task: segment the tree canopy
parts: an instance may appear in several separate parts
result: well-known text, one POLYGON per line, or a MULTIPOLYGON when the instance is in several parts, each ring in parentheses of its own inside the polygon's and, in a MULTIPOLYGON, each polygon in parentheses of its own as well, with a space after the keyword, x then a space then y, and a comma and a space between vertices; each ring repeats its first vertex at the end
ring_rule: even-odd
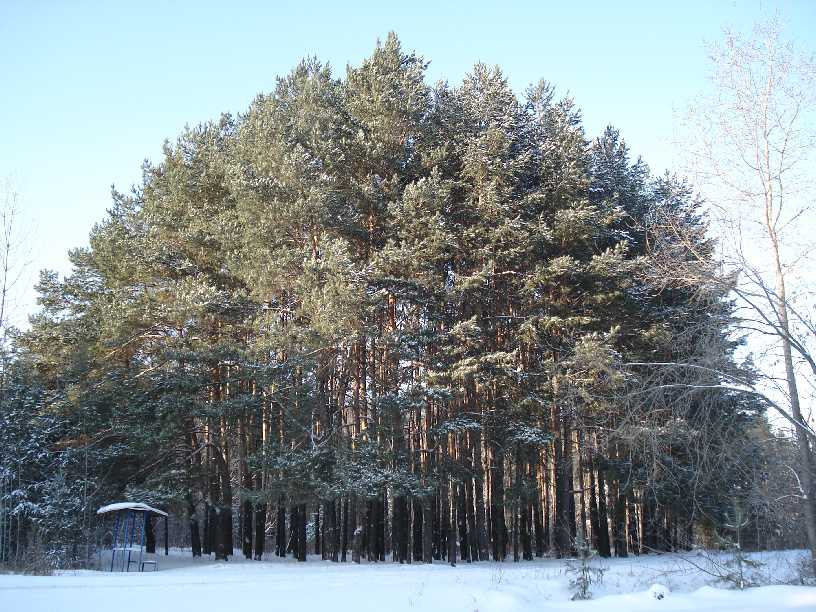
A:
POLYGON ((730 304, 723 283, 692 287, 655 275, 655 259, 715 268, 700 204, 681 180, 653 176, 612 127, 596 138, 586 136, 576 104, 542 81, 518 97, 499 68, 476 65, 459 86, 426 84, 424 58, 405 51, 392 33, 360 64, 339 77, 317 59, 304 60, 243 112, 188 129, 165 147, 162 161, 143 168, 143 181, 129 193, 114 192, 109 214, 91 231, 90 246, 70 252, 74 272, 64 279, 44 271, 38 286, 42 310, 17 341, 19 356, 4 386, 3 415, 15 444, 42 451, 35 461, 18 463, 27 450, 10 445, 0 451, 3 469, 22 483, 18 499, 30 503, 25 519, 47 531, 61 524, 60 543, 88 537, 92 508, 122 497, 163 505, 191 521, 182 538, 193 550, 227 558, 237 534, 245 555, 260 558, 267 532, 274 532, 276 553, 305 559, 308 543, 327 558, 345 560, 348 549, 374 560, 474 560, 568 553, 584 535, 604 555, 676 548, 688 544, 693 528, 715 526, 732 499, 752 492, 762 467, 751 432, 765 425, 759 405, 724 390, 691 390, 719 382, 715 372, 735 372, 730 304), (679 362, 706 366, 658 375, 641 364, 679 362), (70 497, 75 509, 46 503, 52 494, 70 497), (682 226, 682 240, 666 228, 682 226))

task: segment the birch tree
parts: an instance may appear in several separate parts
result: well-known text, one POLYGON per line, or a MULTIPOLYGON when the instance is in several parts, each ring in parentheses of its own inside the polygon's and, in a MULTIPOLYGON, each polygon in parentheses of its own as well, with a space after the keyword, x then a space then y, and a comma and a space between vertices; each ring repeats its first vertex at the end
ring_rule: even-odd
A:
POLYGON ((710 47, 712 88, 710 94, 696 101, 689 114, 691 140, 687 148, 699 186, 716 206, 711 209, 723 227, 723 255, 726 266, 736 273, 735 291, 741 305, 741 328, 748 333, 753 347, 769 347, 763 363, 766 400, 772 404, 784 403, 795 429, 799 453, 797 471, 801 485, 809 546, 816 566, 816 507, 813 502, 814 486, 812 442, 803 405, 803 389, 813 391, 816 374, 811 349, 814 338, 807 314, 813 308, 813 289, 807 281, 814 269, 809 259, 816 244, 807 229, 814 222, 812 152, 816 139, 814 124, 816 71, 812 59, 798 52, 793 45, 785 41, 780 21, 776 18, 756 26, 750 38, 726 30, 723 41, 710 47))
POLYGON ((2 186, 0 193, 0 353, 2 353, 2 369, 5 370, 8 347, 8 335, 14 321, 17 293, 20 287, 28 265, 28 236, 22 220, 19 196, 11 180, 7 179, 2 186))

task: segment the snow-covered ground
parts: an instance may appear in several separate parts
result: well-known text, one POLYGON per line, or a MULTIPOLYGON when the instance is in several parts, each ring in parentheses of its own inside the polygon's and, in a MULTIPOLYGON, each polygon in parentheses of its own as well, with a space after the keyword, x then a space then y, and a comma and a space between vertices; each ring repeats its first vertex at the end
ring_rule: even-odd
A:
MULTIPOLYGON (((525 612, 555 610, 630 612, 645 610, 753 611, 816 610, 816 587, 773 585, 738 591, 729 589, 678 555, 647 556, 601 561, 600 565, 605 568, 602 583, 594 586, 592 601, 571 602, 570 578, 562 561, 548 559, 528 562, 458 564, 455 568, 442 563, 403 565, 385 563, 360 565, 325 562, 316 558, 300 564, 290 560, 246 561, 239 557, 218 563, 206 558, 194 561, 182 553, 173 551, 169 557, 160 556, 161 570, 156 572, 122 574, 90 571, 66 572, 50 577, 0 575, 0 611, 87 612, 253 610, 356 612, 525 612)), ((764 565, 755 570, 763 582, 780 583, 796 575, 796 564, 806 553, 799 551, 752 555, 764 565)), ((701 568, 709 567, 706 559, 691 553, 686 556, 701 568)))

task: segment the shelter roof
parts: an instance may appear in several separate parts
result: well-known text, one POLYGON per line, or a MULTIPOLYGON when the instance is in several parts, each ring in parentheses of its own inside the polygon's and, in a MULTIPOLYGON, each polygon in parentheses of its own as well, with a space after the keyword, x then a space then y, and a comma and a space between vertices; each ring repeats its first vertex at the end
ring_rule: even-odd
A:
POLYGON ((146 504, 137 502, 118 502, 103 506, 97 510, 96 514, 102 514, 124 510, 146 511, 151 514, 167 517, 167 513, 152 507, 146 504))

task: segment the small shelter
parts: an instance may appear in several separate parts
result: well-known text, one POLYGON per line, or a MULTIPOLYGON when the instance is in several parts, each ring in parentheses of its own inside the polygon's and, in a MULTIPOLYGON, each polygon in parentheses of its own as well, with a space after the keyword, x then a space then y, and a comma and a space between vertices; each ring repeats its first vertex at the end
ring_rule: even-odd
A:
POLYGON ((97 515, 115 514, 115 522, 112 534, 110 571, 118 570, 125 572, 129 571, 131 565, 135 564, 139 571, 144 571, 145 565, 152 565, 154 571, 158 570, 158 556, 149 559, 145 558, 145 543, 146 533, 152 526, 151 522, 154 517, 164 517, 164 541, 165 555, 168 555, 168 532, 167 528, 168 514, 162 511, 143 503, 133 502, 118 502, 101 507, 97 511, 97 515))

